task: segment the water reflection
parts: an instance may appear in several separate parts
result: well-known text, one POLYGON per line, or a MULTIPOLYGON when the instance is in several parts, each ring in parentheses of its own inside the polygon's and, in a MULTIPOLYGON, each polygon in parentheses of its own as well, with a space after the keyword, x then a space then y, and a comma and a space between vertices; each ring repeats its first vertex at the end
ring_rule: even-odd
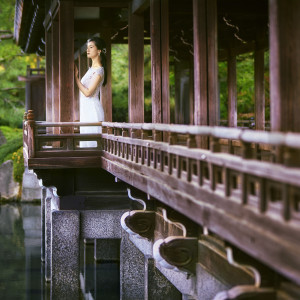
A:
POLYGON ((41 234, 40 209, 40 205, 24 204, 4 204, 0 206, 0 299, 42 299, 41 278, 41 261, 40 256, 41 234))
MULTIPOLYGON (((8 300, 13 299, 19 300, 26 299, 34 300, 51 299, 50 283, 46 283, 45 278, 45 267, 41 260, 41 209, 40 205, 13 203, 15 204, 0 204, 0 299, 8 300)), ((80 299, 119 299, 120 295, 120 268, 119 261, 108 261, 99 263, 94 260, 94 244, 92 240, 90 244, 85 244, 81 241, 81 272, 80 276, 81 288, 81 292, 80 299)))

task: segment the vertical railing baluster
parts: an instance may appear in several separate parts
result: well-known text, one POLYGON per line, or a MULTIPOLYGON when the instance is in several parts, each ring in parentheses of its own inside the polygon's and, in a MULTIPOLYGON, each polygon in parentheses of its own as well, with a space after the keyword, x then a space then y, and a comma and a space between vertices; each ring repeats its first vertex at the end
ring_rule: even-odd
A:
POLYGON ((259 209, 261 213, 264 213, 267 209, 266 189, 266 179, 264 178, 259 178, 259 209))

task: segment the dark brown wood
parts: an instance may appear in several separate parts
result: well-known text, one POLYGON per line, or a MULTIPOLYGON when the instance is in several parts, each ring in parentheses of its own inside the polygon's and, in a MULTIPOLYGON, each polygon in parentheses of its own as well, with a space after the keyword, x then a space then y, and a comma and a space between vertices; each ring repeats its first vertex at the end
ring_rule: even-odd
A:
POLYGON ((217 0, 208 0, 207 3, 207 47, 208 63, 207 68, 208 76, 208 98, 209 120, 209 125, 214 126, 218 125, 218 121, 219 117, 218 114, 219 110, 218 89, 218 62, 217 29, 217 17, 218 19, 217 10, 217 0))
POLYGON ((152 123, 162 123, 162 85, 161 62, 161 20, 160 16, 161 10, 161 0, 150 0, 150 23, 151 45, 151 80, 152 102, 152 123))
POLYGON ((107 82, 106 86, 101 88, 101 93, 102 103, 104 111, 104 120, 107 121, 112 121, 112 95, 111 74, 112 70, 111 65, 112 64, 111 59, 111 32, 108 28, 101 33, 101 37, 105 40, 106 46, 107 67, 107 82))
POLYGON ((208 116, 207 81, 207 58, 206 54, 207 50, 206 21, 206 0, 193 0, 193 21, 194 53, 194 114, 194 125, 208 125, 208 116))
POLYGON ((269 0, 270 18, 270 74, 271 112, 271 128, 275 131, 287 131, 300 132, 300 104, 299 100, 300 88, 300 57, 299 53, 300 45, 300 39, 294 37, 299 36, 300 28, 300 2, 296 0, 287 1, 275 0, 269 0))
POLYGON ((74 10, 73 1, 61 1, 59 9, 59 78, 60 112, 60 121, 73 121, 74 119, 73 113, 74 109, 74 42, 74 10))
MULTIPOLYGON (((169 124, 170 122, 170 95, 169 88, 170 90, 169 83, 169 0, 161 0, 161 12, 160 16, 161 20, 160 25, 161 23, 161 73, 162 73, 161 77, 162 83, 161 81, 162 99, 162 123, 169 124)), ((166 141, 167 137, 164 137, 166 141)))
POLYGON ((51 30, 49 31, 45 30, 45 38, 46 44, 45 48, 46 66, 45 78, 46 88, 46 121, 51 122, 52 120, 52 91, 52 34, 51 30))
POLYGON ((187 216, 196 222, 207 227, 251 255, 257 258, 296 282, 300 282, 298 251, 299 245, 296 241, 298 235, 296 232, 292 233, 292 227, 287 228, 287 224, 278 222, 270 218, 266 218, 266 215, 255 214, 250 210, 245 210, 241 204, 231 201, 229 206, 222 196, 206 192, 205 189, 193 191, 193 185, 188 185, 189 193, 196 195, 197 201, 191 199, 194 199, 181 191, 187 188, 183 188, 182 181, 178 181, 172 176, 166 175, 168 178, 162 179, 162 175, 159 171, 145 167, 139 166, 137 170, 131 162, 126 162, 126 166, 124 169, 115 157, 105 154, 102 158, 102 167, 110 172, 122 180, 144 191, 187 216), (167 182, 171 185, 165 186, 161 186, 161 180, 167 182), (243 222, 239 222, 241 214, 243 217, 243 222), (172 181, 174 181, 174 190, 172 187, 172 181), (233 214, 237 217, 228 217, 233 214), (281 241, 285 238, 285 244, 281 241), (294 250, 290 252, 291 246, 294 250), (292 239, 289 243, 287 239, 292 239), (251 237, 255 240, 254 244, 251 237), (288 256, 289 260, 284 259, 288 256), (129 168, 132 171, 128 173, 129 168), (287 245, 286 242, 291 244, 287 245))
POLYGON ((229 50, 229 54, 227 64, 227 74, 228 96, 228 127, 237 127, 237 90, 236 69, 236 55, 229 50))
POLYGON ((265 90, 264 79, 264 50, 262 49, 257 49, 254 53, 254 59, 255 91, 255 129, 258 130, 264 130, 265 126, 265 90))
MULTIPOLYGON (((58 16, 53 20, 51 29, 52 33, 52 122, 56 122, 60 121, 60 102, 59 81, 59 31, 58 16)), ((57 128, 58 129, 54 129, 54 133, 59 133, 59 129, 57 128)))
MULTIPOLYGON (((138 15, 129 13, 128 41, 129 69, 129 101, 128 110, 129 122, 144 123, 144 19, 143 15, 138 15)), ((131 4, 129 7, 129 11, 133 10, 132 9, 131 4)))

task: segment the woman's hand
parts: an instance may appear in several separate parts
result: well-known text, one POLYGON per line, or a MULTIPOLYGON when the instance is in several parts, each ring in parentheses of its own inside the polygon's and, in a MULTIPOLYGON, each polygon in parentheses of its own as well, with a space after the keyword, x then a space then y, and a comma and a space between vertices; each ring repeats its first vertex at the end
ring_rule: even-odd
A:
POLYGON ((78 77, 79 72, 76 64, 74 64, 74 74, 77 79, 78 77))

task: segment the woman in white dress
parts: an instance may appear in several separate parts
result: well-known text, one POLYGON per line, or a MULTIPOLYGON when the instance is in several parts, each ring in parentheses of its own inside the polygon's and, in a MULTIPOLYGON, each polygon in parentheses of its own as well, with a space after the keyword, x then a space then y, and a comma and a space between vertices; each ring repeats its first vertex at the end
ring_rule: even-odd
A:
MULTIPOLYGON (((101 38, 95 37, 87 40, 87 57, 92 59, 92 65, 80 81, 78 77, 78 70, 75 64, 75 80, 80 92, 80 122, 95 122, 104 121, 104 113, 101 96, 101 85, 105 86, 107 81, 106 56, 105 42, 101 38)), ((102 133, 101 127, 97 126, 82 126, 80 129, 80 133, 102 133)), ((97 147, 97 141, 86 141, 84 142, 80 142, 80 147, 97 147)))

